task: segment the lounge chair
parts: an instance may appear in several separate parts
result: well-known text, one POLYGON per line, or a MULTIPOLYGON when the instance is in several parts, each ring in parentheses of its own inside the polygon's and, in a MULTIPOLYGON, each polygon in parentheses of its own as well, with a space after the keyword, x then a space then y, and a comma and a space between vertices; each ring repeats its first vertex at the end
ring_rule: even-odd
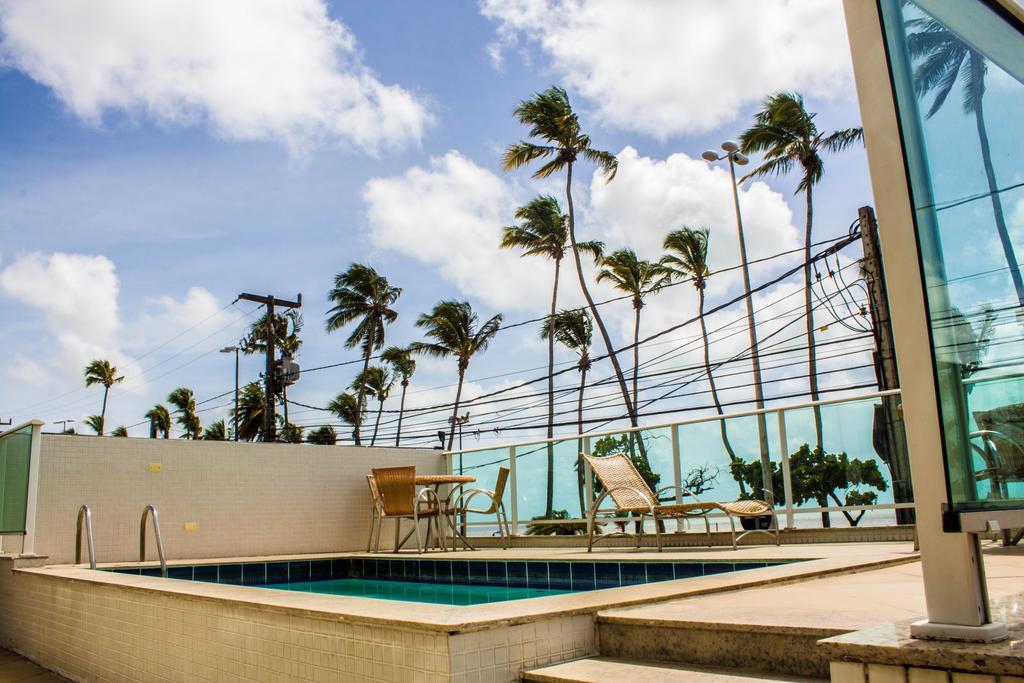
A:
MULTIPOLYGON (((593 457, 583 454, 584 458, 605 489, 587 512, 588 552, 592 551, 595 540, 596 517, 600 513, 613 513, 618 516, 629 515, 638 517, 637 547, 640 547, 643 531, 643 524, 646 517, 652 518, 655 523, 655 532, 658 550, 663 550, 661 522, 666 519, 679 519, 703 517, 706 525, 708 545, 712 545, 707 513, 722 509, 721 504, 700 502, 692 493, 681 487, 666 486, 653 493, 631 461, 624 453, 601 457, 593 457), (659 496, 665 491, 679 491, 682 496, 691 498, 694 502, 665 504, 659 503, 659 496), (609 496, 615 504, 614 508, 602 510, 601 505, 609 496)), ((625 534, 624 531, 600 536, 604 538, 625 534)))
POLYGON ((734 551, 737 547, 738 542, 750 534, 759 533, 774 534, 776 545, 781 545, 778 518, 774 506, 763 500, 753 499, 748 499, 725 503, 719 503, 720 509, 726 513, 730 521, 732 544, 734 551), (758 528, 746 530, 737 537, 734 518, 751 517, 761 517, 771 515, 771 522, 768 529, 762 529, 758 528))
MULTIPOLYGON (((462 488, 454 489, 446 502, 445 511, 449 518, 452 529, 457 531, 456 519, 467 514, 494 515, 498 525, 499 533, 502 539, 502 547, 507 549, 510 530, 507 515, 502 500, 510 469, 500 466, 495 485, 493 490, 478 488, 462 488), (484 497, 490 504, 485 508, 476 508, 470 507, 472 500, 478 497, 484 497)), ((461 539, 468 547, 473 548, 462 534, 455 532, 452 539, 454 549, 456 540, 461 539)))
MULTIPOLYGON (((442 507, 435 491, 428 487, 416 494, 415 467, 374 468, 368 481, 374 500, 374 520, 376 524, 376 547, 379 552, 381 528, 385 519, 395 519, 395 543, 394 552, 398 552, 402 544, 399 540, 401 520, 410 518, 415 525, 409 535, 415 533, 418 551, 423 553, 424 549, 420 532, 419 522, 424 519, 428 520, 427 541, 431 540, 430 525, 434 525, 439 542, 443 543, 443 535, 440 525, 442 507)), ((371 540, 373 536, 373 524, 371 524, 371 540)))

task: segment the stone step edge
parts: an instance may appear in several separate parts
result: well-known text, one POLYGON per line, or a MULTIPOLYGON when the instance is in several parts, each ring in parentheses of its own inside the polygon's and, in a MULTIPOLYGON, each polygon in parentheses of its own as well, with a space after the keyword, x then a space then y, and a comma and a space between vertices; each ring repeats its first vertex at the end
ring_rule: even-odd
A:
POLYGON ((645 682, 657 679, 658 683, 675 683, 686 681, 712 683, 769 683, 773 682, 796 683, 809 683, 824 680, 813 678, 684 665, 657 661, 631 660, 606 657, 589 657, 550 665, 522 672, 520 680, 538 683, 589 683, 607 680, 636 681, 639 674, 648 674, 652 677, 640 679, 645 682))
POLYGON ((707 630, 734 633, 739 632, 755 634, 760 633, 827 638, 859 630, 863 627, 855 626, 845 627, 825 626, 818 627, 775 624, 751 624, 736 622, 675 619, 649 616, 629 616, 611 611, 612 612, 597 612, 596 621, 599 628, 601 624, 612 624, 626 626, 670 628, 684 630, 707 630))

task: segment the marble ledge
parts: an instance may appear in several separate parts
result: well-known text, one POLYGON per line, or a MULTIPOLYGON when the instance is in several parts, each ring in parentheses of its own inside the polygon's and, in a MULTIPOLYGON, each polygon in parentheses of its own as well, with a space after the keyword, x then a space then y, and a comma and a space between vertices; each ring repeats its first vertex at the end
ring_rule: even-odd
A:
POLYGON ((964 643, 911 639, 910 634, 910 622, 890 623, 825 639, 818 642, 818 652, 832 662, 856 662, 907 667, 918 667, 993 675, 1020 676, 1024 670, 1024 615, 1019 608, 1024 602, 1024 592, 998 601, 993 612, 997 617, 1001 616, 1008 626, 1010 638, 998 643, 964 643))

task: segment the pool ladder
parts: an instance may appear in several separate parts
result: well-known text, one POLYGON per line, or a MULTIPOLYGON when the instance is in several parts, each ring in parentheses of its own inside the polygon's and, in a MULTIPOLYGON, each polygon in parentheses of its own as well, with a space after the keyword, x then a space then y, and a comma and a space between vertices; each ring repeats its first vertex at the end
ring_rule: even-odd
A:
POLYGON ((168 574, 163 541, 159 523, 159 519, 158 512, 154 505, 150 504, 145 507, 142 514, 140 529, 140 562, 146 562, 146 525, 147 519, 151 516, 161 570, 161 575, 166 578, 168 574))
POLYGON ((81 546, 83 527, 83 522, 87 540, 88 556, 90 569, 96 569, 95 549, 92 522, 91 511, 87 504, 83 504, 79 510, 77 518, 76 531, 76 535, 75 564, 81 564, 81 546))

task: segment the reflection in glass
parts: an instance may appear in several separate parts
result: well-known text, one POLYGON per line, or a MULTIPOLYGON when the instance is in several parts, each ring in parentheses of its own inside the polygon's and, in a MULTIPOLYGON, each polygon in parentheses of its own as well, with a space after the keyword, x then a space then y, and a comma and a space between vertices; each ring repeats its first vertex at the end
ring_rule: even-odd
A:
POLYGON ((949 502, 954 508, 1019 507, 1024 503, 1024 396, 1021 336, 1024 290, 1017 258, 1024 225, 1024 193, 1020 120, 1024 105, 1024 41, 1019 29, 976 0, 957 2, 885 0, 883 12, 912 191, 917 233, 925 280, 942 421, 949 502))

